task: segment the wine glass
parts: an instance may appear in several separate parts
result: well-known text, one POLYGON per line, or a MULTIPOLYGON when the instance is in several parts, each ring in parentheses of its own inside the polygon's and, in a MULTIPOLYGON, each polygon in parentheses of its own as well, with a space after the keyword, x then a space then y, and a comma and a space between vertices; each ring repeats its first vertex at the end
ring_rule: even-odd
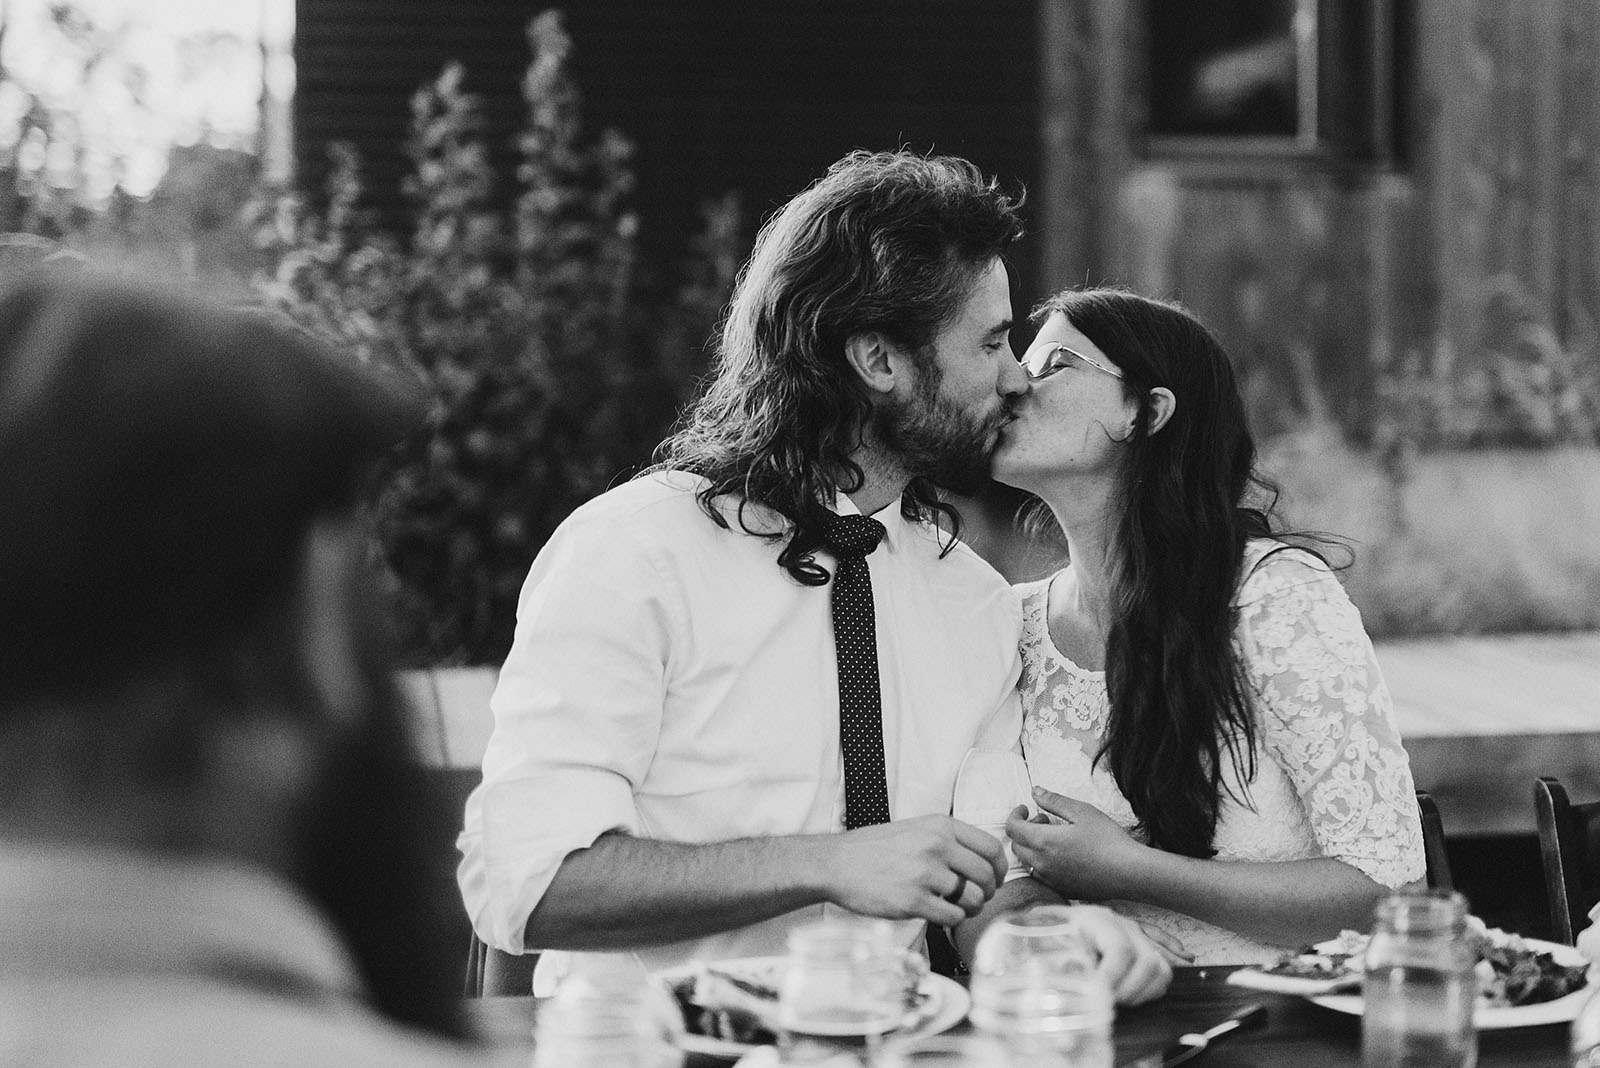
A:
POLYGON ((1072 908, 1048 904, 994 922, 979 940, 972 965, 970 1018, 976 1027, 1006 1043, 1017 1062, 1067 1064, 1077 1068, 1110 1068, 1112 1060, 1111 1027, 1113 1012, 1110 987, 1097 969, 1097 952, 1075 922, 1072 908))
POLYGON ((1018 805, 1028 806, 1031 812, 1031 783, 1024 758, 1013 750, 973 747, 966 753, 957 775, 952 811, 955 818, 979 828, 999 839, 1005 848, 1008 867, 1017 863, 1004 826, 1010 813, 1018 805))

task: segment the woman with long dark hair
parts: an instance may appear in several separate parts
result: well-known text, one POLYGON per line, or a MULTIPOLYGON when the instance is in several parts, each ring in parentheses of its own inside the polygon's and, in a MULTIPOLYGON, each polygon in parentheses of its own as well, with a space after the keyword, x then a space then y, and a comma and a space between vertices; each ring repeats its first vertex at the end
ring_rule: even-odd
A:
POLYGON ((1423 850, 1412 779, 1388 693, 1358 614, 1322 556, 1276 536, 1270 512, 1277 493, 1254 470, 1255 450, 1228 356, 1207 329, 1183 308, 1118 290, 1063 291, 1035 311, 1042 329, 1023 359, 1033 383, 994 457, 995 478, 1037 495, 1065 537, 1070 563, 1047 579, 1022 585, 1024 749, 1042 813, 1030 823, 1014 817, 1008 826, 1019 857, 1066 897, 1097 900, 1177 938, 1199 963, 1257 962, 1367 922, 1377 897, 1424 874, 1423 850))

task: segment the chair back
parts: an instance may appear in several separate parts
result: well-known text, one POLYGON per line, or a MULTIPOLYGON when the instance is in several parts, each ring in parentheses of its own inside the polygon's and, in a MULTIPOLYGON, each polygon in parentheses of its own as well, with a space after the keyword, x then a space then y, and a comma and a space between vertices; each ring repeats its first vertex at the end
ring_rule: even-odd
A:
POLYGON ((1417 790, 1416 797, 1422 826, 1427 884, 1432 889, 1454 890, 1455 886, 1446 847, 1446 841, 1438 806, 1427 791, 1417 790))
POLYGON ((1600 899, 1600 801, 1578 804, 1571 802, 1565 789, 1556 778, 1542 777, 1536 780, 1534 791, 1536 822, 1552 932, 1555 940, 1568 945, 1574 944, 1576 935, 1587 923, 1588 912, 1600 899))

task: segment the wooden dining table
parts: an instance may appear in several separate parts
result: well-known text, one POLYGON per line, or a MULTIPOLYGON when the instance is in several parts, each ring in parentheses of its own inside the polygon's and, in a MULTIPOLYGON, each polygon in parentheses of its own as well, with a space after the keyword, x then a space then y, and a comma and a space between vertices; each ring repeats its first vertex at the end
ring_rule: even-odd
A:
MULTIPOLYGON (((1115 1064, 1123 1067, 1143 1055, 1160 1051, 1184 1033, 1202 1031, 1253 1003, 1267 1008, 1264 1026, 1227 1037, 1191 1063, 1199 1068, 1354 1068, 1361 1065, 1360 1018, 1322 1007, 1299 997, 1247 989, 1226 983, 1232 968, 1176 968, 1171 987, 1163 997, 1145 1006, 1119 1009, 1114 1026, 1115 1064)), ((1479 1037, 1479 1068, 1567 1068, 1569 1024, 1553 1025, 1482 1031, 1479 1037)), ((529 997, 489 997, 469 1002, 472 1015, 489 1042, 503 1049, 521 1042, 531 1052, 533 1023, 539 1000, 529 997)), ((728 1060, 692 1055, 686 1063, 691 1068, 727 1064, 728 1060)), ((971 1026, 963 1021, 956 1030, 971 1026)))

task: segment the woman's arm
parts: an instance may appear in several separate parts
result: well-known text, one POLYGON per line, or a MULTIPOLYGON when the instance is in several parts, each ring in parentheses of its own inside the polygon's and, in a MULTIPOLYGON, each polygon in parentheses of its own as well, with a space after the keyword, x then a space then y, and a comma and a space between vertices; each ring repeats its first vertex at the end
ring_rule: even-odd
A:
POLYGON ((1120 898, 1171 908, 1255 938, 1290 944, 1320 940, 1348 927, 1365 928, 1375 901, 1390 889, 1422 879, 1424 869, 1421 833, 1407 757, 1400 743, 1391 700, 1357 612, 1334 577, 1299 553, 1279 553, 1260 566, 1241 591, 1236 646, 1251 690, 1264 757, 1278 764, 1293 785, 1323 856, 1289 863, 1200 860, 1162 852, 1139 844, 1093 807, 1051 794, 1035 800, 1070 823, 1009 827, 1020 857, 1065 896, 1093 899, 1120 898))
POLYGON ((1349 927, 1363 929, 1369 924, 1373 905, 1388 889, 1343 861, 1325 858, 1283 862, 1241 862, 1193 859, 1152 848, 1135 841, 1095 807, 1039 788, 1034 795, 1040 808, 1064 820, 1061 824, 1012 820, 1007 827, 1019 859, 1033 866, 1034 874, 1065 896, 1085 900, 1133 900, 1175 910, 1259 940, 1297 945, 1326 939, 1349 927))

